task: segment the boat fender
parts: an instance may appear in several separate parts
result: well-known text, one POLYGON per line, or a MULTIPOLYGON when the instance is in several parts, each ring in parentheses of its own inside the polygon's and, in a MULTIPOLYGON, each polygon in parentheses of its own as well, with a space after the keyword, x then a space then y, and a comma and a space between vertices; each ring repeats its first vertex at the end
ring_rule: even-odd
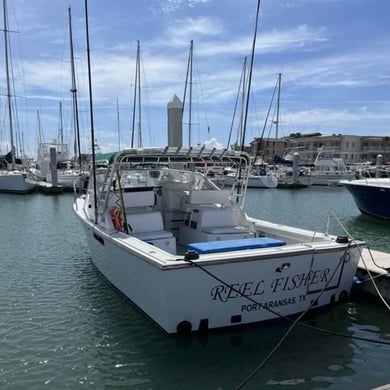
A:
POLYGON ((176 330, 177 328, 177 333, 182 334, 188 334, 190 333, 192 329, 192 325, 190 321, 185 320, 178 323, 176 330))
POLYGON ((345 290, 344 290, 340 293, 339 298, 339 302, 345 302, 348 298, 348 292, 345 290))
POLYGON ((120 209, 114 206, 109 211, 112 222, 115 230, 117 231, 121 231, 122 229, 122 219, 120 209))

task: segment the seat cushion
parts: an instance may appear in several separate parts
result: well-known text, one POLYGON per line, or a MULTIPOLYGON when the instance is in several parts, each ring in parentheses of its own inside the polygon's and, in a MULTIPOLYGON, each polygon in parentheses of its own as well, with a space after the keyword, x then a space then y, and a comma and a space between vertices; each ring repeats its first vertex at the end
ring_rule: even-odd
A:
POLYGON ((173 235, 171 232, 162 230, 160 231, 154 231, 139 233, 134 234, 134 236, 144 241, 152 240, 156 240, 165 239, 173 237, 173 235))
POLYGON ((123 203, 125 208, 139 207, 154 206, 156 201, 154 192, 152 187, 145 187, 143 188, 137 190, 139 191, 129 191, 129 188, 123 192, 123 203))
POLYGON ((227 208, 204 208, 199 211, 199 223, 203 231, 207 228, 214 227, 234 227, 238 225, 237 211, 233 209, 227 208))
POLYGON ((192 190, 189 194, 188 204, 193 204, 222 204, 228 201, 230 193, 230 190, 192 190))
POLYGON ((128 214, 126 217, 129 229, 129 233, 140 239, 145 241, 162 239, 174 237, 171 232, 164 230, 163 219, 160 211, 155 211, 149 212, 133 214, 128 214))
POLYGON ((202 232, 204 232, 210 234, 238 234, 249 233, 249 229, 248 227, 238 226, 229 226, 225 227, 221 226, 216 226, 212 227, 206 227, 202 228, 202 232))
POLYGON ((233 251, 242 250, 253 249, 268 248, 273 247, 282 246, 286 244, 284 241, 276 239, 265 237, 260 237, 256 238, 252 238, 233 240, 226 240, 214 241, 195 243, 191 243, 186 246, 190 250, 195 250, 196 252, 201 254, 233 251))
POLYGON ((154 231, 162 231, 164 230, 162 217, 161 212, 157 211, 152 211, 154 212, 149 212, 133 214, 127 214, 126 217, 128 226, 131 233, 136 234, 154 231))

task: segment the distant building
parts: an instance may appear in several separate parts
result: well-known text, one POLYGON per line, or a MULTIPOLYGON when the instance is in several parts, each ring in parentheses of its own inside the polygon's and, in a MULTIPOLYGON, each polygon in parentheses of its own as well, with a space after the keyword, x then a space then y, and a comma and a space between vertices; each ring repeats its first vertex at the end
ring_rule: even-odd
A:
POLYGON ((375 161, 377 155, 379 154, 383 155, 385 162, 390 162, 390 137, 388 136, 383 137, 379 136, 362 136, 361 139, 361 155, 363 161, 375 161))
POLYGON ((262 138, 264 139, 259 138, 255 138, 250 144, 250 154, 254 156, 261 158, 266 162, 270 164, 274 163, 274 156, 276 155, 281 157, 285 155, 285 154, 288 149, 288 141, 284 138, 262 138))
POLYGON ((360 136, 336 134, 329 136, 323 136, 318 133, 311 135, 303 135, 299 137, 287 137, 288 148, 299 153, 301 160, 315 161, 314 160, 320 150, 326 150, 332 153, 333 157, 337 158, 341 158, 348 164, 357 163, 362 161, 360 150, 360 136))
POLYGON ((275 154, 282 157, 288 153, 298 152, 301 161, 314 161, 319 151, 324 150, 331 152, 334 157, 343 159, 345 163, 350 164, 370 161, 374 163, 378 154, 382 154, 385 162, 390 162, 390 137, 386 136, 365 136, 334 134, 330 136, 323 136, 319 133, 311 133, 307 134, 295 133, 289 136, 278 139, 266 138, 255 138, 251 143, 251 154, 256 155, 262 155, 267 162, 272 163, 274 159, 275 154))

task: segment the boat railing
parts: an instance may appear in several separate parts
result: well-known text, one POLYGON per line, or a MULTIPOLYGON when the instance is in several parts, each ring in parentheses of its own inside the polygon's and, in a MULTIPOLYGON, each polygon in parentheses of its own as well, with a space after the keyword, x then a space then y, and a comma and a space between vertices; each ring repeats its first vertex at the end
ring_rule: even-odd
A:
MULTIPOLYGON (((185 148, 179 148, 168 147, 164 148, 155 148, 133 149, 125 150, 117 153, 112 162, 107 168, 105 177, 100 186, 100 190, 97 195, 97 215, 104 219, 104 210, 108 210, 109 196, 113 188, 119 195, 121 192, 121 175, 126 169, 133 170, 139 169, 141 171, 151 167, 162 171, 167 168, 173 166, 177 167, 181 166, 180 172, 192 172, 196 173, 196 167, 199 163, 214 162, 228 166, 233 166, 237 167, 237 173, 234 184, 231 188, 231 199, 242 208, 244 204, 249 174, 251 167, 251 159, 248 153, 238 151, 234 151, 225 149, 185 148)), ((120 195, 118 201, 120 204, 120 195)))

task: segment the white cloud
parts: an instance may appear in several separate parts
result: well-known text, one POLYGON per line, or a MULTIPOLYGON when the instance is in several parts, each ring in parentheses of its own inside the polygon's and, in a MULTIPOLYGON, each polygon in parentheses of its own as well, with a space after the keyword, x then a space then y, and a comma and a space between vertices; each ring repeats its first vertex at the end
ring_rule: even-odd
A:
POLYGON ((219 142, 218 142, 216 138, 212 138, 209 140, 204 141, 204 145, 207 149, 211 149, 215 148, 218 149, 222 149, 225 147, 219 142))
POLYGON ((153 3, 152 8, 153 12, 158 13, 162 12, 165 13, 171 13, 180 9, 180 8, 187 7, 191 7, 191 8, 201 4, 206 4, 212 1, 213 0, 154 0, 153 3))

